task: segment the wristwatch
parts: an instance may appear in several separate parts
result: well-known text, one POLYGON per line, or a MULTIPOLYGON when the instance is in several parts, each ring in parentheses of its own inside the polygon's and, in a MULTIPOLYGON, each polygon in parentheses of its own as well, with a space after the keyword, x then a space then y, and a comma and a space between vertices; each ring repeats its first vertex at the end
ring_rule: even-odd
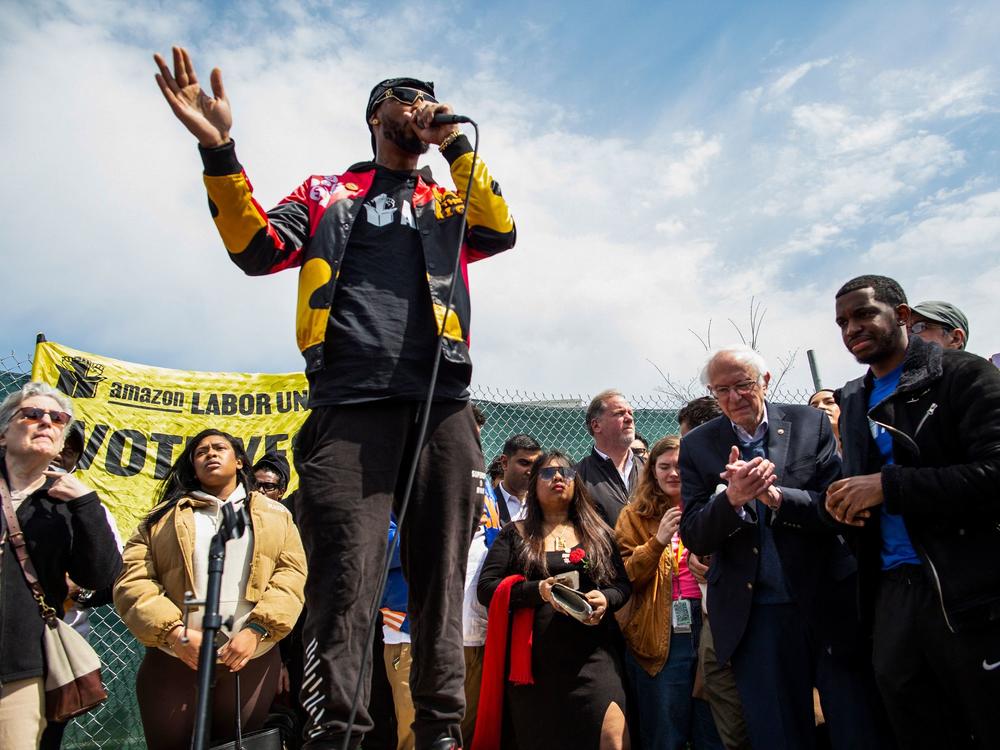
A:
POLYGON ((270 636, 270 633, 260 624, 255 622, 251 622, 246 624, 245 628, 250 629, 257 633, 261 637, 261 641, 267 640, 270 636))

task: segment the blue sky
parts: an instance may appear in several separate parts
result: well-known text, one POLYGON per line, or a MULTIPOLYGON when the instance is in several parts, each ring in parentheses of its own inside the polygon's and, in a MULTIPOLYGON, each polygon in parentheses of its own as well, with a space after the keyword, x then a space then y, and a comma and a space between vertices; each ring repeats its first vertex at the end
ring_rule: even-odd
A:
MULTIPOLYGON (((294 273, 247 279, 227 259, 207 213, 193 141, 169 113, 153 81, 152 52, 188 44, 203 79, 220 65, 235 114, 233 137, 262 204, 273 204, 311 173, 334 173, 369 155, 362 110, 373 82, 403 73, 436 80, 439 93, 482 125, 482 155, 502 185, 519 226, 519 245, 509 254, 472 266, 475 383, 543 393, 584 394, 609 386, 646 394, 664 383, 651 361, 681 384, 694 378, 706 353, 690 328, 704 335, 710 319, 715 347, 739 341, 729 318, 745 329, 751 297, 767 308, 759 348, 773 362, 800 351, 787 384, 807 389, 806 348, 816 349, 825 383, 834 386, 861 371, 842 347, 832 322, 833 291, 860 272, 898 277, 913 301, 939 297, 959 304, 971 319, 971 348, 982 355, 1000 351, 994 300, 1000 284, 1000 243, 998 14, 991 3, 469 3, 123 3, 75 2, 4 5, 5 23, 0 32, 0 91, 9 105, 0 124, 6 175, 0 186, 7 216, 0 229, 6 279, 6 321, 0 333, 0 352, 30 356, 36 330, 76 348, 162 366, 209 370, 290 371, 302 367, 294 343, 294 273)), ((444 161, 434 153, 427 160, 440 179, 447 178, 444 161)))

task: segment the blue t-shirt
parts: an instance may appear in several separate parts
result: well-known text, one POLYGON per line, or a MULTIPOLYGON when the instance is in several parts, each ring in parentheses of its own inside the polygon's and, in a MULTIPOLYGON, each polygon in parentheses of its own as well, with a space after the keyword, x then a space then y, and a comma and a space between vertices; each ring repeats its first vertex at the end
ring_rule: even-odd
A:
MULTIPOLYGON (((920 565, 920 560, 910 541, 902 516, 887 512, 883 503, 881 507, 881 529, 882 547, 881 551, 882 569, 887 570, 903 564, 920 565)), ((899 382, 902 371, 902 364, 899 367, 881 378, 874 378, 874 384, 868 402, 869 411, 894 392, 899 382)), ((870 419, 869 425, 873 437, 886 465, 894 463, 893 456, 892 439, 890 433, 870 419)))

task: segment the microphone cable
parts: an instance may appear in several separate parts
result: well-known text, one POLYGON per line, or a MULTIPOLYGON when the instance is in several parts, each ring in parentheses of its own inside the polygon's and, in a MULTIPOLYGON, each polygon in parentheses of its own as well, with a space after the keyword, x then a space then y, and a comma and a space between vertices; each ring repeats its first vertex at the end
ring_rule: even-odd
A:
POLYGON ((378 612, 392 564, 392 560, 398 546, 415 478, 419 457, 429 424, 429 417, 441 361, 448 318, 452 313, 452 304, 457 283, 461 270, 461 253, 465 238, 467 215, 473 180, 478 158, 479 134, 478 125, 473 120, 462 117, 474 128, 475 136, 472 160, 463 203, 458 241, 458 246, 452 271, 452 276, 435 350, 436 354, 432 368, 427 394, 424 402, 413 456, 411 461, 404 493, 397 516, 397 530, 392 542, 388 546, 380 582, 370 608, 370 616, 360 668, 343 743, 342 750, 349 750, 352 733, 366 672, 369 665, 378 612))

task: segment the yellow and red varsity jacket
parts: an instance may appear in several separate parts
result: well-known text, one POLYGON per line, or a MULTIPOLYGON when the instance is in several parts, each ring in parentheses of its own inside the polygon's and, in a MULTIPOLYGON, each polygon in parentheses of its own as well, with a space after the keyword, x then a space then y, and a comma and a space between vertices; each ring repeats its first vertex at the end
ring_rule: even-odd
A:
MULTIPOLYGON (((205 167, 204 178, 214 221, 233 262, 249 275, 264 275, 299 266, 296 323, 297 343, 306 361, 305 372, 312 373, 325 368, 324 341, 338 275, 350 234, 375 176, 374 162, 357 163, 338 176, 312 175, 270 211, 264 211, 254 198, 251 183, 236 157, 234 142, 212 149, 200 149, 205 167)), ((439 330, 445 318, 445 306, 452 277, 465 190, 472 165, 472 146, 462 135, 444 150, 457 191, 449 190, 435 183, 428 168, 420 169, 412 200, 417 227, 420 232, 430 293, 439 330)), ((510 211, 486 165, 477 158, 470 192, 466 232, 461 245, 460 267, 462 278, 456 289, 445 331, 444 355, 449 361, 471 365, 468 346, 471 311, 467 264, 512 248, 517 234, 510 211)))

